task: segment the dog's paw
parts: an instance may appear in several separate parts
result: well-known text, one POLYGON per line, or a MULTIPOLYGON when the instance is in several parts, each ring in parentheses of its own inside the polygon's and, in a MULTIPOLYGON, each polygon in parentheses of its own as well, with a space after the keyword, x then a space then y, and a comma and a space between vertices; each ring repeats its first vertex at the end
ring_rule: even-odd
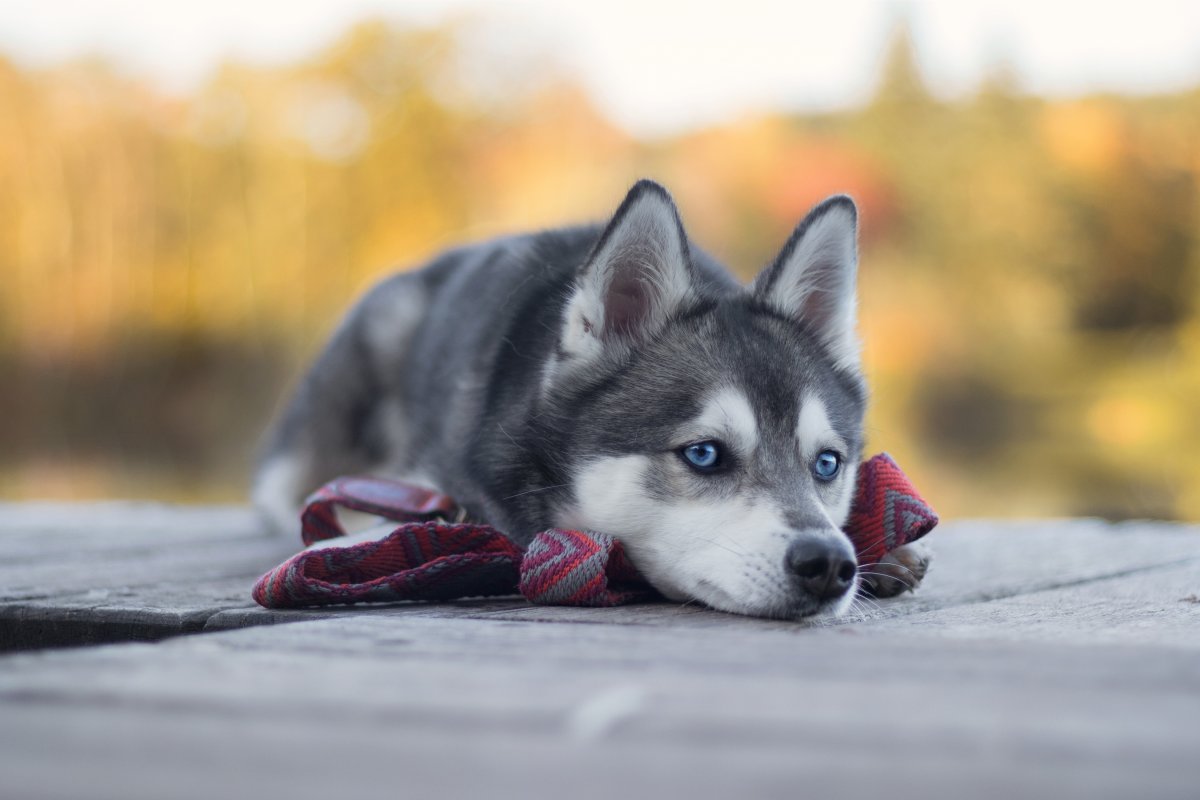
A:
POLYGON ((925 575, 932 559, 932 550, 923 542, 918 541, 900 547, 887 555, 877 564, 865 568, 861 573, 861 591, 868 596, 879 598, 890 598, 907 591, 913 591, 919 586, 925 575))

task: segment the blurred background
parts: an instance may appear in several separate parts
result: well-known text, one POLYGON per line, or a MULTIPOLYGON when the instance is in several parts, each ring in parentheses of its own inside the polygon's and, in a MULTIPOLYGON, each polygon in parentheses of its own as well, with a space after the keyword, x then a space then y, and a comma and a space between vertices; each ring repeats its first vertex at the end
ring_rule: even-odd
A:
POLYGON ((831 192, 850 192, 862 207, 861 317, 872 396, 868 449, 892 451, 944 515, 1200 518, 1200 5, 1145 0, 1130 8, 1078 2, 738 3, 475 1, 110 2, 5 0, 0 10, 0 488, 3 498, 152 498, 194 502, 242 500, 259 435, 280 399, 354 297, 387 271, 411 266, 449 244, 535 227, 604 218, 638 176, 656 177, 674 192, 693 237, 747 278, 770 259, 809 206, 831 192))

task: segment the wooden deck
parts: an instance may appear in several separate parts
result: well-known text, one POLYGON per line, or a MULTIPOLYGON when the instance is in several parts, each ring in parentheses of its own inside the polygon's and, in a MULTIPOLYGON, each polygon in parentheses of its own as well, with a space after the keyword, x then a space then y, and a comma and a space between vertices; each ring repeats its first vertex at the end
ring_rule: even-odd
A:
POLYGON ((246 509, 113 504, 77 506, 0 504, 0 649, 0 791, 0 798, 83 798, 344 797, 642 797, 1197 798, 1200 785, 1200 528, 1159 524, 1108 525, 1089 521, 946 524, 930 537, 938 556, 922 590, 826 628, 749 619, 665 603, 601 610, 532 607, 518 600, 280 613, 254 608, 247 593, 254 578, 292 552, 294 543, 264 535, 246 509))

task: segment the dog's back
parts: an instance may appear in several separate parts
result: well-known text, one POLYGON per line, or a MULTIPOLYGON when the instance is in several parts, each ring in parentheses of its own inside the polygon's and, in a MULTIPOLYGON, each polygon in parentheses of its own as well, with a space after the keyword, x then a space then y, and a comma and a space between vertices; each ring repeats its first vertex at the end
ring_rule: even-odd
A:
MULTIPOLYGON (((369 472, 433 486, 453 496, 472 514, 523 541, 546 522, 539 515, 553 497, 520 494, 553 483, 553 470, 546 464, 544 430, 529 423, 540 403, 539 392, 545 366, 558 344, 560 320, 578 271, 602 234, 601 226, 583 226, 496 239, 447 251, 419 269, 395 274, 375 285, 349 312, 292 396, 267 438, 254 491, 255 502, 278 528, 294 526, 303 497, 336 475, 369 472)), ((694 247, 693 256, 707 292, 736 292, 738 286, 718 263, 694 247)))
POLYGON ((512 237, 447 251, 419 270, 395 274, 374 286, 349 312, 294 393, 267 438, 255 484, 254 499, 277 527, 293 526, 303 496, 339 473, 372 472, 428 484, 451 494, 478 515, 474 470, 459 470, 462 458, 477 446, 482 412, 495 391, 519 393, 528 384, 521 377, 537 365, 518 354, 544 346, 546 317, 555 313, 573 276, 571 259, 583 260, 600 231, 583 229, 512 237), (511 379, 491 387, 488 380, 499 369, 511 379))

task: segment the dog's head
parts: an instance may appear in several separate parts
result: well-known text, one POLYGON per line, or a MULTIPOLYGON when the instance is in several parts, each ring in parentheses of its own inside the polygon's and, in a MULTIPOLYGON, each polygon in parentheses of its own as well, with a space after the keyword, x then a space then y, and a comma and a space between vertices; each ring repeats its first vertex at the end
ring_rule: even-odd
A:
POLYGON ((555 398, 557 415, 570 417, 566 435, 573 496, 558 525, 604 531, 621 538, 635 564, 656 588, 672 599, 701 601, 718 609, 753 615, 791 617, 840 613, 850 602, 857 585, 854 551, 841 529, 848 514, 860 456, 865 398, 855 326, 856 210, 851 199, 836 196, 821 203, 801 222, 774 262, 741 292, 722 291, 694 264, 676 208, 663 187, 645 180, 632 188, 581 270, 566 305, 558 352, 546 375, 545 396, 555 398))

